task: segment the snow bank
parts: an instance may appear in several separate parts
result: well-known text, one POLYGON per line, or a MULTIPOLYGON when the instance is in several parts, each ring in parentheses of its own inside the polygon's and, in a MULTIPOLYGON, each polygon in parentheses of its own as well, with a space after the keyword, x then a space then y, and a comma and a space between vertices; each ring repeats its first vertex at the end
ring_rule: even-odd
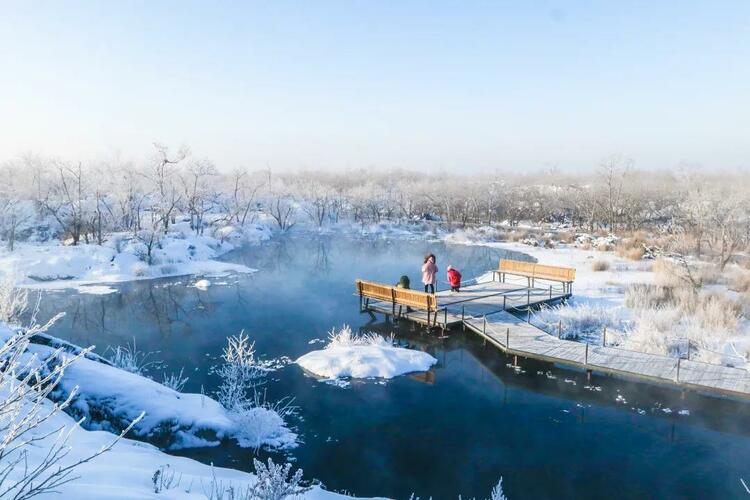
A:
POLYGON ((344 326, 338 333, 332 331, 330 336, 331 340, 324 349, 310 352, 297 359, 296 363, 306 370, 320 377, 331 379, 346 378, 368 378, 375 377, 388 379, 410 372, 426 371, 438 361, 427 353, 393 346, 391 342, 376 334, 368 334, 361 336, 354 335, 348 326, 344 326))
MULTIPOLYGON (((188 458, 171 456, 148 444, 123 438, 111 450, 80 466, 74 470, 74 480, 58 488, 59 493, 49 494, 50 498, 65 500, 96 498, 100 500, 162 499, 173 500, 206 499, 214 481, 227 489, 231 488, 240 492, 256 482, 255 475, 246 472, 207 465, 188 458), (157 471, 174 478, 171 483, 156 493, 153 478, 157 471)), ((68 455, 63 458, 60 465, 65 466, 92 455, 111 443, 115 436, 107 431, 89 431, 79 428, 72 433, 67 444, 71 447, 68 455)), ((26 448, 28 464, 38 464, 44 459, 49 446, 57 437, 59 428, 72 429, 76 422, 66 413, 58 413, 33 430, 33 436, 42 439, 26 448)), ((336 500, 350 497, 326 491, 317 486, 301 497, 310 500, 336 500)), ((16 480, 23 467, 17 467, 8 479, 16 480)), ((52 403, 46 402, 51 409, 52 403)))
MULTIPOLYGON (((166 448, 173 449, 191 447, 218 446, 223 439, 235 439, 239 446, 257 448, 265 446, 279 448, 290 448, 296 446, 297 435, 289 429, 281 416, 270 407, 260 406, 246 410, 240 414, 228 410, 212 398, 203 394, 181 393, 143 376, 88 358, 82 358, 66 370, 62 380, 52 395, 58 400, 64 400, 75 388, 79 389, 68 411, 78 418, 85 417, 84 425, 88 429, 119 432, 144 411, 146 416, 133 428, 134 435, 155 442, 166 448)), ((32 344, 29 349, 45 362, 55 362, 48 359, 54 351, 52 346, 32 344)))
MULTIPOLYGON (((208 236, 198 236, 177 224, 170 233, 162 237, 159 246, 153 249, 150 266, 144 262, 144 245, 127 233, 115 233, 102 245, 83 244, 75 246, 64 246, 55 241, 42 244, 18 243, 14 251, 0 250, 0 274, 13 274, 17 284, 29 287, 50 289, 57 288, 80 288, 86 293, 103 293, 95 289, 83 289, 82 285, 106 283, 185 275, 221 275, 229 273, 250 273, 256 270, 241 265, 213 260, 236 247, 222 236, 221 240, 208 236)), ((260 241, 269 237, 265 231, 252 231, 251 241, 260 241)), ((242 241, 235 237, 231 241, 242 241)))

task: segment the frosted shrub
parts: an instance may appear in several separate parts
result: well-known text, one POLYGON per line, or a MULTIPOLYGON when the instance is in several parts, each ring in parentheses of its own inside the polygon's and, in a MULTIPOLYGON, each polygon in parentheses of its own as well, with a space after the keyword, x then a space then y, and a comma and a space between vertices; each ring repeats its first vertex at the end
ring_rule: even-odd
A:
POLYGON ((160 271, 162 275, 170 275, 174 274, 178 272, 177 267, 171 264, 166 264, 161 266, 160 267, 160 271))
POLYGON ((343 325, 343 327, 337 331, 333 329, 328 333, 329 343, 324 347, 327 349, 337 347, 364 346, 366 345, 389 346, 393 344, 392 339, 389 340, 375 333, 355 334, 348 325, 343 325))
POLYGON ((135 277, 147 277, 150 273, 149 266, 143 262, 132 264, 131 271, 135 277))
POLYGON ((561 305, 541 309, 534 317, 533 322, 541 323, 546 330, 557 333, 558 328, 562 327, 562 337, 569 339, 594 340, 600 338, 605 327, 613 331, 623 331, 626 325, 625 312, 621 307, 615 307, 593 303, 574 303, 568 306, 561 305))
POLYGON ((236 485, 218 480, 214 474, 212 480, 207 487, 203 485, 203 493, 207 500, 272 500, 295 499, 300 498, 312 488, 304 483, 302 468, 291 474, 292 465, 288 463, 281 465, 277 465, 269 458, 266 465, 254 458, 256 482, 251 485, 236 485))
POLYGON ((298 469, 295 473, 291 474, 292 465, 289 463, 276 465, 269 457, 266 465, 256 459, 253 460, 257 481, 251 489, 251 498, 261 500, 280 500, 291 497, 295 499, 312 488, 303 485, 302 481, 303 475, 302 469, 298 469))
POLYGON ((164 374, 162 384, 167 387, 172 389, 180 393, 189 379, 189 377, 183 377, 183 373, 184 369, 182 367, 177 375, 175 373, 168 375, 164 374))
POLYGON ((217 393, 218 401, 226 408, 230 410, 240 410, 248 407, 248 391, 254 388, 262 382, 266 372, 259 364, 255 357, 254 343, 250 342, 248 336, 242 331, 239 336, 228 337, 228 346, 224 349, 223 358, 224 362, 217 372, 222 380, 221 384, 217 393))
POLYGON ((182 479, 182 475, 176 473, 172 468, 171 470, 169 463, 156 469, 152 477, 153 491, 157 494, 179 487, 182 479))
POLYGON ((502 476, 499 481, 492 490, 490 496, 490 500, 508 500, 504 493, 502 486, 502 476))
POLYGON ((596 272, 600 272, 609 270, 611 264, 607 261, 601 260, 595 260, 592 264, 592 270, 596 272))
POLYGON ((730 277, 730 289, 740 292, 750 292, 750 273, 736 269, 730 277))
POLYGON ((114 349, 109 349, 111 352, 107 359, 116 367, 135 374, 142 375, 156 362, 148 360, 153 353, 138 351, 135 339, 133 339, 132 347, 129 342, 126 346, 119 346, 114 349))
POLYGON ((8 323, 13 323, 18 320, 21 315, 26 311, 28 304, 28 294, 27 290, 17 287, 15 283, 15 279, 11 274, 7 274, 0 282, 0 321, 8 323))
POLYGON ((643 284, 636 284, 626 288, 625 299, 625 303, 628 308, 635 309, 650 309, 661 306, 671 301, 672 289, 660 286, 643 284))
POLYGON ((256 400, 246 400, 243 408, 235 408, 230 415, 237 428, 235 436, 240 447, 258 449, 265 445, 280 448, 293 447, 297 436, 287 430, 283 416, 294 413, 294 407, 289 407, 288 413, 285 406, 266 404, 256 400))
MULTIPOLYGON (((502 476, 498 482, 493 488, 490 493, 488 500, 508 500, 504 493, 502 485, 503 479, 502 476)), ((413 493, 410 496, 410 500, 420 500, 420 498, 413 493)), ((457 499, 462 500, 462 496, 460 494, 457 499)), ((472 498, 471 500, 477 500, 472 498)))

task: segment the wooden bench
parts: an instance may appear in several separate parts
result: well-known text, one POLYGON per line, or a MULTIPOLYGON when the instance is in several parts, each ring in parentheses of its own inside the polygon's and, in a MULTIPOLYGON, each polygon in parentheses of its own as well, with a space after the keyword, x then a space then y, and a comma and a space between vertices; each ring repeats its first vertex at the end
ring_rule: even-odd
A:
POLYGON ((435 295, 419 291, 407 289, 364 280, 357 279, 355 282, 356 288, 356 292, 360 298, 360 309, 369 307, 369 300, 372 299, 391 303, 393 316, 397 317, 396 306, 399 306, 399 316, 403 307, 411 308, 427 311, 427 323, 430 324, 431 316, 433 324, 436 324, 438 307, 437 298, 435 295))
POLYGON ((528 287, 533 287, 536 279, 540 279, 559 282, 563 284, 563 292, 567 294, 572 293, 572 284, 575 279, 576 270, 572 268, 546 265, 506 259, 500 259, 498 270, 493 272, 493 279, 495 272, 499 274, 502 282, 505 282, 505 274, 527 277, 528 287))

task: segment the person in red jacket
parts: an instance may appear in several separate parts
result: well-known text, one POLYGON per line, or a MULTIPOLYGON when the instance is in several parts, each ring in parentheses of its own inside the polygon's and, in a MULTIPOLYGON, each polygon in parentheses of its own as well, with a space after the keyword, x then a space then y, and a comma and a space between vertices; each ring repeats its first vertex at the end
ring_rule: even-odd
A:
POLYGON ((461 273, 449 265, 447 268, 447 278, 453 292, 459 292, 461 284, 461 273))

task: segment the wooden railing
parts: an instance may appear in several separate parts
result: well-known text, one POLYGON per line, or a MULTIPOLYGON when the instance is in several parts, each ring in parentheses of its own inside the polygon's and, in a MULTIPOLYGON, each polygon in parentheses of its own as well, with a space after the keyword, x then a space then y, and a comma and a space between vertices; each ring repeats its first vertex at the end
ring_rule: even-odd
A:
POLYGON ((393 316, 396 317, 396 306, 411 308, 422 310, 427 312, 427 322, 430 323, 431 315, 434 314, 433 322, 436 323, 438 307, 436 295, 427 293, 358 279, 355 282, 356 288, 356 292, 360 297, 360 307, 362 307, 364 301, 365 306, 369 303, 369 299, 373 299, 385 302, 391 303, 393 316))
POLYGON ((539 264, 525 262, 505 259, 501 259, 499 265, 499 272, 504 273, 554 281, 566 282, 568 283, 574 281, 576 272, 575 268, 569 268, 539 264))

